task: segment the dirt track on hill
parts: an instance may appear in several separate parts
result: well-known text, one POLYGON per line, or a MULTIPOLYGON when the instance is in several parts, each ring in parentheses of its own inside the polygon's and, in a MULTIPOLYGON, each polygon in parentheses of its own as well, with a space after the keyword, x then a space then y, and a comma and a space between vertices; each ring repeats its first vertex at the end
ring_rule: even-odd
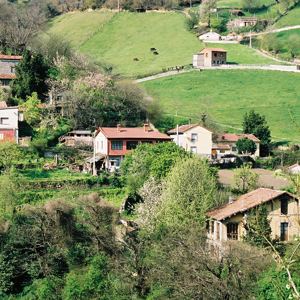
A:
MULTIPOLYGON (((259 175, 259 186, 262 187, 267 187, 277 189, 282 189, 288 186, 289 186, 289 182, 287 179, 280 177, 275 176, 274 172, 269 170, 261 169, 253 169, 253 171, 259 175)), ((221 183, 228 186, 233 186, 234 184, 234 170, 230 170, 226 169, 227 170, 220 170, 219 173, 219 179, 220 183, 221 183)))

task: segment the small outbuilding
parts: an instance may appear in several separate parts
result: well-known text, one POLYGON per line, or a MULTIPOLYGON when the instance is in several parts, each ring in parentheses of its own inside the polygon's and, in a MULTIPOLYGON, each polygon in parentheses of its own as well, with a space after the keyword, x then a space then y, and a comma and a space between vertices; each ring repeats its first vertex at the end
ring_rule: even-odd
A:
POLYGON ((215 32, 211 31, 206 33, 205 33, 199 36, 199 40, 206 42, 207 41, 220 41, 222 39, 221 35, 215 32))
POLYGON ((226 64, 227 60, 227 51, 221 48, 205 48, 202 50, 197 54, 193 56, 193 66, 194 68, 207 67, 217 66, 221 65, 226 64))

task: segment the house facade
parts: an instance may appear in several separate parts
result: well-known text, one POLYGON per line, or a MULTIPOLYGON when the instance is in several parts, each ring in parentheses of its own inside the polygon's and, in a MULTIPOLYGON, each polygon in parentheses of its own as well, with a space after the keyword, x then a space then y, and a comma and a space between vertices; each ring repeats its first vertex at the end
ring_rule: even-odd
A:
POLYGON ((256 150, 252 157, 259 157, 260 155, 260 141, 255 135, 251 134, 237 134, 225 133, 223 134, 218 134, 215 139, 215 142, 213 146, 213 156, 218 157, 219 157, 226 154, 238 154, 238 150, 237 149, 236 144, 239 139, 243 139, 246 138, 251 140, 255 143, 256 147, 256 150))
POLYGON ((267 209, 267 216, 270 223, 272 239, 279 239, 282 241, 293 241, 295 238, 300 236, 300 211, 299 200, 296 196, 284 191, 275 190, 264 188, 260 188, 241 196, 236 200, 230 200, 228 204, 208 212, 207 214, 208 220, 207 226, 209 239, 216 242, 221 242, 229 240, 242 240, 246 233, 245 225, 247 224, 247 218, 251 212, 261 205, 265 205, 267 209))
POLYGON ((24 114, 20 113, 18 107, 8 107, 1 102, 0 109, 0 142, 13 142, 18 143, 19 139, 19 121, 22 121, 23 115, 24 114))
POLYGON ((210 158, 212 149, 212 132, 209 130, 203 127, 198 124, 189 124, 187 125, 177 126, 177 127, 169 131, 168 130, 168 134, 177 145, 185 149, 185 150, 201 156, 210 158))
POLYGON ((94 141, 94 150, 95 154, 99 159, 103 159, 104 168, 112 171, 119 168, 122 160, 124 159, 124 156, 137 147, 138 144, 143 143, 150 143, 167 142, 172 140, 168 135, 161 133, 150 126, 150 125, 146 124, 142 127, 128 128, 122 127, 119 125, 116 127, 100 127, 97 131, 94 141))
POLYGON ((0 54, 0 86, 8 87, 9 86, 11 81, 16 78, 15 70, 16 66, 20 61, 22 58, 21 56, 17 56, 7 55, 0 54))
POLYGON ((193 67, 195 68, 208 67, 217 66, 221 65, 226 64, 227 60, 227 51, 221 48, 205 48, 202 50, 197 54, 193 56, 193 67))

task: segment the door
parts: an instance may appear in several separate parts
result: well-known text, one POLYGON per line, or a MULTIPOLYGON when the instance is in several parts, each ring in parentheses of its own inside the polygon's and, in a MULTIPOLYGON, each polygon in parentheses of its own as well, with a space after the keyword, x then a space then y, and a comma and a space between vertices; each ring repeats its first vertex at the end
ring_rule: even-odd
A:
POLYGON ((288 241, 288 223, 286 222, 282 222, 280 225, 280 240, 283 241, 288 241))

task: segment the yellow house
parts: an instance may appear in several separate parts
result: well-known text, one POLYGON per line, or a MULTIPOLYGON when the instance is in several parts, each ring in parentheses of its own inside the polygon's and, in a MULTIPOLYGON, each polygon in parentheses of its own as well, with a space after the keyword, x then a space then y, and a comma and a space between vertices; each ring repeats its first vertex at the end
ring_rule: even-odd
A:
POLYGON ((264 204, 267 206, 268 216, 272 233, 272 238, 278 238, 282 241, 292 241, 295 237, 300 236, 300 212, 299 199, 294 195, 288 192, 264 188, 260 188, 240 196, 236 201, 230 200, 228 204, 222 206, 207 213, 209 219, 208 224, 208 238, 215 241, 242 240, 245 233, 244 225, 247 221, 247 216, 251 210, 260 205, 264 204))

